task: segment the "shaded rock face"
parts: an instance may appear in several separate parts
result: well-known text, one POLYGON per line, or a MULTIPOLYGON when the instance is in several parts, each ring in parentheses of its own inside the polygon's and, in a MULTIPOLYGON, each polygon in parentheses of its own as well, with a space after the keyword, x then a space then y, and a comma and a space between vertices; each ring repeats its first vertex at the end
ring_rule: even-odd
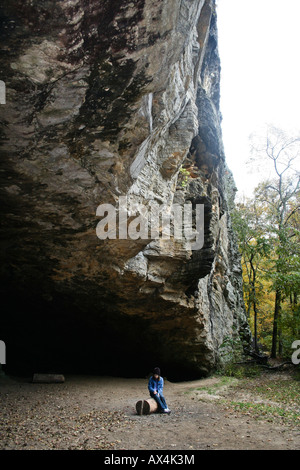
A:
POLYGON ((112 373, 127 375, 145 375, 155 365, 160 365, 166 377, 179 379, 202 376, 212 370, 222 358, 223 343, 249 342, 250 335, 244 312, 240 261, 230 221, 231 175, 226 167, 220 127, 219 96, 220 69, 218 53, 215 6, 213 0, 102 0, 72 0, 58 1, 12 0, 2 7, 2 79, 6 84, 6 104, 1 106, 1 218, 2 222, 1 265, 1 294, 4 308, 1 323, 1 338, 7 344, 7 367, 25 370, 112 373), (96 235, 97 207, 102 204, 116 205, 120 195, 149 207, 152 202, 165 205, 191 203, 204 205, 204 247, 193 251, 184 241, 156 239, 99 239, 96 235))

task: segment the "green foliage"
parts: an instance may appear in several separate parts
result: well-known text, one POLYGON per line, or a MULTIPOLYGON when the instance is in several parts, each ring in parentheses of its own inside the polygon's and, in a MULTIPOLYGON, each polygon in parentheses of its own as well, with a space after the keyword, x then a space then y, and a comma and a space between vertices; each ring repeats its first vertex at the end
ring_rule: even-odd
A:
POLYGON ((260 403, 244 402, 240 402, 232 401, 231 404, 235 410, 244 412, 248 415, 251 415, 258 419, 266 419, 270 422, 277 422, 279 417, 282 424, 299 425, 299 415, 296 411, 292 411, 284 409, 280 406, 276 406, 269 404, 260 403))
POLYGON ((287 137, 281 130, 272 128, 268 131, 265 141, 255 147, 255 156, 259 162, 259 168, 267 159, 273 169, 274 177, 259 184, 255 191, 255 196, 237 205, 232 215, 234 228, 238 237, 239 247, 242 257, 245 302, 250 325, 252 326, 254 337, 258 339, 275 354, 279 345, 279 355, 288 357, 291 353, 291 344, 296 339, 300 339, 300 319, 298 299, 297 295, 300 291, 300 179, 299 174, 294 167, 294 163, 300 154, 300 138, 287 137))
POLYGON ((261 369, 258 365, 254 364, 237 364, 233 362, 226 364, 216 372, 219 374, 224 375, 228 377, 233 377, 238 379, 256 377, 260 375, 261 373, 261 369))
POLYGON ((190 176, 190 172, 186 169, 181 166, 179 170, 179 174, 178 183, 182 188, 185 188, 187 186, 190 176))
POLYGON ((222 375, 222 376, 238 378, 250 377, 254 377, 260 374, 260 369, 258 366, 251 364, 238 364, 243 358, 243 348, 240 339, 236 339, 231 337, 225 337, 223 342, 219 348, 220 361, 218 365, 217 371, 217 375, 222 375))
POLYGON ((230 336, 226 336, 223 338, 223 342, 220 346, 219 349, 220 365, 235 362, 237 361, 242 357, 243 353, 243 349, 241 341, 239 337, 230 336))
POLYGON ((299 426, 300 422, 299 403, 300 384, 295 375, 285 376, 281 378, 280 374, 274 378, 267 378, 263 375, 258 377, 254 380, 245 379, 241 388, 246 389, 250 396, 253 394, 260 399, 260 403, 252 401, 243 402, 245 401, 232 400, 230 404, 235 410, 242 411, 258 419, 266 419, 270 422, 279 421, 282 423, 299 426))

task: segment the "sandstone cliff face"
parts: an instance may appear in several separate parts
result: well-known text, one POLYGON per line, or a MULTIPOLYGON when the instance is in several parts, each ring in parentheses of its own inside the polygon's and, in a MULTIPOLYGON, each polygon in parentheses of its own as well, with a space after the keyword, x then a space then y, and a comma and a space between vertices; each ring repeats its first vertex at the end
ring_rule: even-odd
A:
POLYGON ((2 71, 7 90, 6 105, 1 106, 2 138, 2 254, 1 271, 2 297, 5 301, 2 339, 6 340, 12 363, 18 365, 27 362, 34 367, 73 367, 74 371, 91 370, 101 373, 143 374, 158 363, 169 377, 182 378, 206 374, 220 361, 223 342, 249 341, 250 335, 243 308, 240 261, 230 222, 228 188, 231 176, 226 167, 220 127, 219 96, 220 69, 218 53, 215 6, 213 0, 106 0, 24 1, 13 0, 2 9, 2 71), (173 239, 101 240, 96 236, 96 208, 103 203, 116 205, 120 195, 149 207, 152 201, 169 207, 175 203, 205 204, 205 244, 201 250, 191 250, 187 243, 173 239))

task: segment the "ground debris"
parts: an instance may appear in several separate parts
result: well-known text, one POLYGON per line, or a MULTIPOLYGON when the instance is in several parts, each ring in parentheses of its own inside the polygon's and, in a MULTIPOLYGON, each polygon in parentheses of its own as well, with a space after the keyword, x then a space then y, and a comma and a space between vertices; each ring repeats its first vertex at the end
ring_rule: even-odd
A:
POLYGON ((0 449, 17 450, 30 449, 43 450, 91 450, 188 449, 300 449, 299 417, 299 383, 282 373, 272 373, 272 376, 265 374, 253 379, 242 380, 214 377, 186 383, 171 383, 165 380, 165 393, 172 412, 168 416, 157 413, 147 416, 136 415, 135 402, 145 391, 148 381, 141 379, 130 379, 99 377, 69 377, 64 384, 35 384, 19 381, 0 385, 0 449), (280 413, 284 406, 286 413, 280 413))
MULTIPOLYGON (((21 401, 16 391, 6 395, 4 401, 0 391, 1 402, 0 429, 0 449, 21 449, 25 447, 31 449, 111 449, 112 445, 111 439, 107 437, 108 432, 126 425, 123 412, 98 409, 94 409, 86 412, 78 410, 81 407, 73 407, 72 402, 65 401, 67 397, 62 393, 48 396, 48 400, 36 400, 37 396, 30 394, 27 401, 21 401), (56 400, 63 400, 61 405, 56 404, 56 400)), ((28 390, 27 383, 23 387, 28 390)), ((40 394, 45 390, 39 390, 40 394)))

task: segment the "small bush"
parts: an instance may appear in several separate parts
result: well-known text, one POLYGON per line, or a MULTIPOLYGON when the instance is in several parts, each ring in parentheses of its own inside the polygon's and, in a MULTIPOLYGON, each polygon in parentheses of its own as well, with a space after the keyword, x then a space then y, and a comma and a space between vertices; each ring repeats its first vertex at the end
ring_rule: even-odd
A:
POLYGON ((218 373, 229 377, 242 378, 247 378, 256 377, 260 375, 261 371, 260 367, 255 364, 249 364, 241 365, 233 363, 227 363, 218 370, 218 373))

